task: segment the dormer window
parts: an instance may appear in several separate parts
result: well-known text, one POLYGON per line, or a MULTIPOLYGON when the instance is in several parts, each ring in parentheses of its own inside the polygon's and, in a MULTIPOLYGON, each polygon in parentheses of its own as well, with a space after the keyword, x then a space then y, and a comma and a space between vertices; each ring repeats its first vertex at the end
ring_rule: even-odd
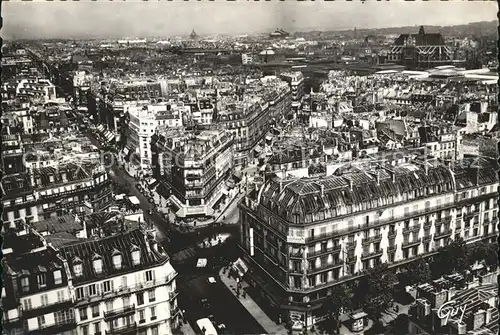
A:
POLYGON ((120 252, 115 249, 112 254, 113 262, 113 264, 114 268, 118 270, 122 268, 122 256, 120 252))
POLYGON ((102 273, 103 269, 103 264, 102 259, 99 255, 95 255, 93 258, 93 268, 95 273, 98 274, 102 273))
POLYGON ((139 265, 140 263, 140 249, 136 246, 134 244, 131 250, 132 260, 133 265, 139 265))
POLYGON ((37 280, 38 288, 42 288, 46 287, 46 274, 44 273, 42 273, 37 275, 37 280))
POLYGON ((74 264, 73 269, 75 276, 78 277, 82 276, 83 269, 82 268, 82 264, 80 263, 76 264, 74 264))
POLYGON ((30 288, 30 284, 29 279, 28 277, 24 277, 22 278, 21 279, 21 286, 22 292, 29 292, 30 288))
POLYGON ((55 180, 55 179, 53 175, 51 175, 49 176, 49 180, 52 184, 55 180))
POLYGON ((57 285, 62 283, 62 274, 61 270, 55 270, 53 274, 54 274, 54 284, 56 284, 57 285))

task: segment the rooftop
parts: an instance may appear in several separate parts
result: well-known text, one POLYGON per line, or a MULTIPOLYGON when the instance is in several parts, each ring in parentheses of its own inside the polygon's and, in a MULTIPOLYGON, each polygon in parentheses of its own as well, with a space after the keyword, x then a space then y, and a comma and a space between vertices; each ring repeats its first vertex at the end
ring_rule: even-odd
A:
POLYGON ((156 251, 153 246, 154 242, 139 229, 136 229, 125 233, 101 239, 76 243, 63 246, 60 250, 62 256, 67 259, 70 266, 70 270, 77 284, 93 281, 97 278, 104 278, 137 271, 145 269, 163 264, 169 260, 168 256, 159 245, 156 251), (122 257, 122 267, 116 270, 113 264, 113 255, 120 253, 122 257), (102 268, 102 273, 95 273, 92 261, 95 259, 101 259, 103 263, 102 268), (140 251, 140 264, 134 265, 132 261, 132 251, 136 249, 140 251), (83 271, 81 276, 75 276, 73 265, 81 262, 83 271))
POLYGON ((64 232, 68 233, 72 233, 83 230, 83 225, 72 215, 66 215, 53 218, 45 219, 41 221, 31 223, 32 227, 39 232, 44 232, 46 231, 52 234, 64 232))
POLYGON ((404 163, 394 166, 388 164, 377 168, 365 169, 361 167, 351 166, 338 174, 319 178, 309 178, 282 180, 278 178, 271 179, 262 186, 257 200, 260 204, 289 222, 296 223, 309 223, 320 220, 344 215, 340 209, 352 205, 354 210, 361 209, 363 203, 377 203, 392 196, 399 197, 403 192, 412 194, 417 190, 437 186, 434 192, 451 192, 455 185, 459 189, 480 185, 491 184, 497 181, 495 161, 483 159, 479 164, 483 164, 483 169, 467 168, 465 164, 456 164, 452 169, 440 164, 431 164, 423 162, 404 163))

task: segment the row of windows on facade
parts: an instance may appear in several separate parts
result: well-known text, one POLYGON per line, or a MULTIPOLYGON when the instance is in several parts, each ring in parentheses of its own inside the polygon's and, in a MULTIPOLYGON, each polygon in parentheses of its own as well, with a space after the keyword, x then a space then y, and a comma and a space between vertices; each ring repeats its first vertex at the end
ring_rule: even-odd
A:
MULTIPOLYGON (((312 270, 319 268, 325 264, 336 264, 335 259, 338 263, 339 256, 337 255, 333 262, 327 263, 327 256, 318 257, 319 261, 309 261, 308 264, 309 264, 308 268, 312 270)), ((481 235, 479 228, 475 228, 471 231, 469 230, 465 230, 463 236, 464 239, 475 238, 481 235)), ((368 247, 363 247, 363 255, 382 253, 383 251, 380 246, 380 243, 375 243, 373 251, 372 253, 368 247)), ((417 255, 417 247, 410 248, 403 248, 403 255, 404 259, 408 258, 408 255, 411 255, 411 250, 415 250, 414 255, 417 255)), ((413 232, 412 239, 405 237, 402 244, 406 244, 414 242, 420 242, 417 238, 417 234, 413 232)), ((441 247, 448 243, 452 238, 443 238, 434 244, 435 248, 441 247)), ((432 249, 432 244, 430 242, 422 244, 424 253, 429 253, 432 249)), ((389 239, 389 243, 388 247, 392 248, 396 246, 395 239, 389 239)), ((299 261, 293 261, 293 269, 299 269, 301 266, 299 261)), ((395 250, 388 253, 390 263, 394 260, 394 254, 395 250)), ((455 232, 455 241, 461 237, 461 232, 455 232)), ((351 259, 358 257, 353 253, 348 253, 348 258, 351 259)), ((482 235, 487 235, 489 231, 486 226, 482 235)), ((496 227, 493 226, 492 232, 496 232, 496 227)), ((450 230, 449 233, 453 233, 450 230)))
MULTIPOLYGON (((47 287, 47 274, 45 273, 39 273, 41 274, 37 274, 36 278, 37 288, 40 289, 47 287)), ((30 290, 30 278, 28 277, 21 277, 20 281, 21 283, 21 290, 24 292, 29 292, 30 290)), ((61 270, 55 270, 53 273, 53 281, 54 285, 58 285, 62 284, 63 281, 62 274, 61 270)))
MULTIPOLYGON (((118 318, 112 321, 107 321, 106 324, 107 329, 110 330, 123 327, 130 326, 134 323, 134 319, 133 315, 128 317, 118 318)), ((79 333, 83 335, 97 334, 101 333, 102 329, 102 322, 96 322, 91 325, 82 325, 80 328, 81 332, 79 333)), ((72 310, 63 315, 59 312, 54 313, 55 319, 55 324, 62 324, 73 321, 72 310)), ((45 316, 38 316, 37 319, 39 329, 42 329, 46 327, 46 323, 45 316)), ((139 315, 139 324, 146 323, 145 314, 145 310, 138 311, 139 315)), ((150 320, 153 321, 157 319, 155 307, 151 307, 151 313, 150 320)), ((151 335, 158 335, 158 324, 150 327, 151 331, 151 335)), ((147 335, 147 329, 139 331, 139 334, 147 335)))
MULTIPOLYGON (((101 285, 97 284, 90 284, 86 286, 76 288, 76 299, 82 299, 88 297, 96 296, 102 293, 106 293, 111 292, 116 289, 114 287, 114 283, 111 279, 102 283, 101 285)), ((155 274, 153 270, 148 270, 144 272, 144 279, 147 283, 155 280, 155 274)), ((122 276, 121 279, 120 288, 123 289, 129 287, 129 284, 127 280, 127 276, 122 276)), ((130 286, 132 286, 131 282, 130 286)))
MULTIPOLYGON (((133 317, 118 318, 112 321, 109 321, 106 323, 109 330, 113 330, 113 329, 125 327, 133 325, 134 322, 133 317), (124 319, 121 323, 119 319, 124 319), (122 326, 119 325, 122 324, 122 326)), ((83 335, 98 334, 101 330, 101 322, 97 322, 92 325, 85 325, 81 326, 81 334, 83 335), (93 328, 93 333, 92 331, 93 328)), ((151 331, 151 335, 159 335, 158 324, 150 327, 151 331)), ((147 329, 142 329, 138 331, 138 335, 147 335, 147 329)), ((146 319, 139 319, 139 324, 144 323, 146 319)), ((152 316, 151 321, 156 320, 156 316, 153 318, 152 316)), ((138 316, 141 317, 141 315, 138 316)))
MULTIPOLYGON (((89 312, 87 307, 81 308, 79 310, 80 321, 88 320, 90 315, 94 318, 100 317, 100 304, 95 304, 90 307, 90 314, 89 312)), ((136 293, 137 306, 141 306, 145 304, 144 292, 139 292, 141 293, 136 293)), ((155 302, 156 300, 155 290, 153 289, 148 291, 148 299, 149 303, 155 302)), ((105 306, 105 310, 108 314, 113 311, 114 305, 113 301, 106 301, 105 306)), ((130 297, 122 297, 122 306, 125 308, 132 306, 130 302, 130 297)), ((152 306, 154 307, 150 307, 151 315, 152 317, 156 317, 156 307, 152 306)), ((139 311, 139 313, 144 312, 144 309, 139 311)), ((139 318, 144 320, 144 317, 139 318)))
MULTIPOLYGON (((328 248, 328 242, 320 242, 320 251, 325 252, 336 249, 339 246, 340 240, 335 238, 331 248, 328 248)), ((476 216, 474 219, 466 220, 464 225, 465 231, 465 236, 468 237, 470 233, 468 229, 480 223, 476 216)), ((445 233, 450 231, 450 224, 439 224, 435 226, 435 233, 445 233)), ((409 235, 413 235, 411 241, 416 241, 418 236, 418 232, 403 232, 404 238, 402 243, 410 243, 409 235)), ((389 225, 389 236, 396 233, 396 225, 389 225)), ((355 244, 355 235, 348 235, 348 244, 355 244)), ((374 237, 381 237, 380 228, 374 228, 374 237)), ((430 228, 424 228, 424 237, 431 237, 430 228)), ((489 223, 489 213, 485 213, 483 223, 489 223)), ((395 245, 395 238, 389 238, 389 246, 392 247, 395 245)), ((406 230, 410 229, 410 221, 408 220, 404 222, 405 224, 404 229, 406 230)), ((369 230, 365 230, 363 233, 363 238, 366 239, 369 237, 369 230)), ((309 253, 315 253, 315 246, 308 246, 309 253)), ((479 230, 477 227, 473 229, 473 236, 477 236, 479 234, 479 230)), ((263 244, 263 240, 259 236, 255 237, 257 243, 263 244)), ((291 253, 300 253, 300 248, 292 248, 291 253)), ((272 236, 268 239, 276 244, 277 240, 276 236, 272 236)), ((456 230, 461 228, 460 222, 456 222, 456 230)), ((379 250, 379 243, 374 243, 375 250, 379 250)), ((275 249, 271 246, 271 251, 274 255, 276 254, 275 249)), ((496 218, 496 211, 494 211, 492 217, 496 218)), ((489 233, 487 227, 485 227, 485 234, 489 233)), ((284 252, 284 245, 282 245, 281 251, 284 252)), ((413 227, 418 227, 418 221, 416 226, 413 227)), ((427 223, 429 219, 427 215, 427 223)), ((367 253, 366 249, 363 253, 367 253)), ((493 230, 495 230, 495 226, 493 230)))
MULTIPOLYGON (((477 203, 479 204, 465 206, 465 214, 468 214, 479 211, 481 203, 477 203)), ((488 201, 483 202, 484 206, 484 210, 488 210, 492 207, 495 208, 499 205, 495 201, 495 199, 491 199, 488 201)), ((437 212, 437 219, 439 220, 443 217, 450 217, 451 213, 451 209, 446 210, 437 212)), ((411 212, 408 206, 404 208, 404 212, 405 216, 411 215, 413 213, 418 212, 419 208, 418 204, 413 206, 413 211, 411 212)), ((389 221, 394 219, 394 210, 390 208, 388 217, 389 221)), ((369 214, 365 217, 364 224, 369 225, 371 223, 369 214)), ((303 236, 304 230, 295 230, 295 236, 303 236)), ((426 201, 425 206, 425 210, 431 210, 431 205, 430 201, 426 201)), ((348 228, 354 228, 354 220, 350 219, 348 222, 348 228)), ((462 199, 465 199, 469 197, 469 192, 462 192, 462 199)), ((309 237, 314 237, 315 229, 309 229, 309 237)), ((326 234, 326 227, 322 227, 320 234, 326 234)), ((409 222, 405 222, 406 229, 408 229, 409 222)), ((426 216, 426 221, 429 221, 429 215, 426 216)), ((487 190, 481 190, 481 195, 487 190)), ((438 201, 438 206, 441 206, 441 201, 438 201)), ((459 212, 460 214, 463 208, 459 208, 459 212)))

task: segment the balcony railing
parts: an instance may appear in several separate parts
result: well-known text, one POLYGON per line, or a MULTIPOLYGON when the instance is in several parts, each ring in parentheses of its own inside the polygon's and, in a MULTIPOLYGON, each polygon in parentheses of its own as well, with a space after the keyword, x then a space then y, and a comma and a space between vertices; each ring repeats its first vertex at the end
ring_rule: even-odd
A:
POLYGON ((408 233, 416 231, 419 231, 421 227, 420 224, 418 224, 407 228, 403 228, 403 233, 408 233))
POLYGON ((341 260, 337 260, 337 261, 330 263, 321 264, 321 266, 308 268, 307 273, 308 274, 312 274, 323 271, 329 269, 331 269, 340 267, 345 263, 341 260))
POLYGON ((28 319, 33 317, 36 316, 45 314, 48 311, 62 310, 68 308, 72 307, 73 303, 74 302, 72 297, 68 296, 63 299, 64 300, 53 302, 49 304, 38 306, 33 307, 35 308, 27 309, 23 308, 22 311, 24 318, 28 319))
POLYGON ((75 318, 69 318, 62 320, 58 320, 57 323, 49 325, 45 325, 36 330, 30 331, 26 331, 25 334, 34 335, 51 335, 55 334, 62 333, 76 329, 77 325, 75 318))
POLYGON ((340 245, 336 245, 336 246, 317 251, 309 252, 308 253, 307 257, 310 258, 320 256, 326 254, 335 252, 339 252, 341 250, 341 246, 340 245))
POLYGON ((381 234, 377 234, 377 235, 365 238, 362 242, 362 244, 366 244, 378 242, 382 239, 382 235, 381 234))
POLYGON ((357 258, 354 252, 349 252, 351 253, 348 253, 345 262, 351 264, 356 262, 357 258))
POLYGON ((295 259, 303 259, 304 255, 305 254, 301 251, 299 252, 291 252, 289 253, 289 257, 295 259))
POLYGON ((180 312, 180 308, 177 306, 174 308, 170 309, 170 318, 175 318, 180 312))
POLYGON ((391 231, 388 232, 388 237, 391 238, 395 237, 397 233, 397 231, 395 230, 391 231))
POLYGON ((476 218, 475 217, 479 218, 477 217, 479 217, 479 213, 477 212, 468 212, 470 213, 465 213, 464 216, 464 220, 476 218))
POLYGON ((82 187, 57 193, 55 193, 40 195, 40 199, 42 200, 46 200, 54 198, 63 197, 72 194, 84 193, 94 189, 94 186, 90 186, 86 187, 82 187))
MULTIPOLYGON (((449 205, 444 205, 428 209, 423 209, 410 212, 412 213, 405 214, 405 216, 396 217, 383 220, 375 220, 371 222, 362 224, 355 226, 337 230, 333 232, 320 234, 311 236, 305 238, 305 243, 314 242, 337 237, 337 236, 372 228, 406 220, 406 219, 418 217, 427 214, 443 210, 445 209, 454 208, 454 204, 449 205)), ((431 224, 429 220, 429 225, 431 224)), ((248 206, 247 204, 244 205, 248 206)))
POLYGON ((126 325, 119 327, 115 327, 110 330, 108 330, 104 333, 107 335, 117 335, 136 334, 137 324, 135 321, 134 323, 126 325))
POLYGON ((441 224, 450 224, 452 219, 452 217, 450 216, 445 216, 436 218, 435 224, 436 222, 436 225, 441 224))
POLYGON ((434 239, 440 239, 446 237, 448 237, 452 235, 452 230, 450 229, 448 229, 441 232, 435 232, 434 237, 434 239))
POLYGON ((381 248, 380 250, 372 252, 363 252, 361 256, 362 261, 363 260, 373 258, 379 256, 381 256, 383 254, 383 250, 381 248))
POLYGON ((404 240, 402 244, 402 248, 406 248, 419 245, 422 241, 422 239, 421 238, 417 238, 417 239, 410 242, 409 240, 404 240))
POLYGON ((290 274, 301 275, 304 273, 302 269, 301 268, 297 269, 298 268, 291 268, 293 269, 289 269, 288 271, 290 274))
POLYGON ((77 304, 81 305, 95 302, 111 296, 115 297, 120 295, 129 294, 135 291, 142 291, 151 288, 168 284, 170 282, 177 276, 177 272, 175 272, 170 275, 165 277, 157 278, 150 281, 141 282, 134 285, 120 286, 110 291, 93 296, 89 297, 85 297, 78 299, 77 304))
POLYGON ((429 242, 432 238, 432 236, 430 235, 425 235, 423 238, 423 242, 429 242))
POLYGON ((135 313, 135 305, 131 305, 129 306, 125 306, 121 308, 111 310, 104 313, 104 318, 107 319, 115 317, 121 317, 126 315, 129 314, 135 313))
POLYGON ((357 242, 355 241, 351 241, 353 242, 348 242, 347 244, 347 248, 350 249, 355 248, 357 244, 357 242))
POLYGON ((175 299, 179 294, 179 292, 176 288, 175 290, 171 291, 168 292, 168 299, 171 300, 175 299))
POLYGON ((395 246, 397 245, 391 245, 393 246, 388 246, 387 249, 388 252, 395 252, 397 247, 395 246))

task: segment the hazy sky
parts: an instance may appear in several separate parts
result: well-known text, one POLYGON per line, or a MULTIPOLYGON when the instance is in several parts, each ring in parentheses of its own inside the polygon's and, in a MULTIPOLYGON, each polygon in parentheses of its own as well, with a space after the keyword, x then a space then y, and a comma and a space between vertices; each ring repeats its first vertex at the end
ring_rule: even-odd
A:
POLYGON ((136 37, 186 35, 193 29, 199 34, 239 34, 265 32, 278 28, 293 31, 318 29, 316 30, 393 27, 419 25, 444 25, 463 24, 471 22, 495 20, 498 9, 496 1, 421 1, 409 2, 398 0, 376 2, 369 0, 365 3, 340 1, 330 2, 299 2, 295 0, 262 2, 248 2, 238 1, 233 3, 219 0, 214 2, 203 1, 173 2, 160 1, 148 2, 129 0, 122 2, 96 1, 82 0, 78 2, 56 2, 25 2, 11 1, 2 3, 3 28, 1 33, 4 38, 46 38, 121 37, 136 37))

